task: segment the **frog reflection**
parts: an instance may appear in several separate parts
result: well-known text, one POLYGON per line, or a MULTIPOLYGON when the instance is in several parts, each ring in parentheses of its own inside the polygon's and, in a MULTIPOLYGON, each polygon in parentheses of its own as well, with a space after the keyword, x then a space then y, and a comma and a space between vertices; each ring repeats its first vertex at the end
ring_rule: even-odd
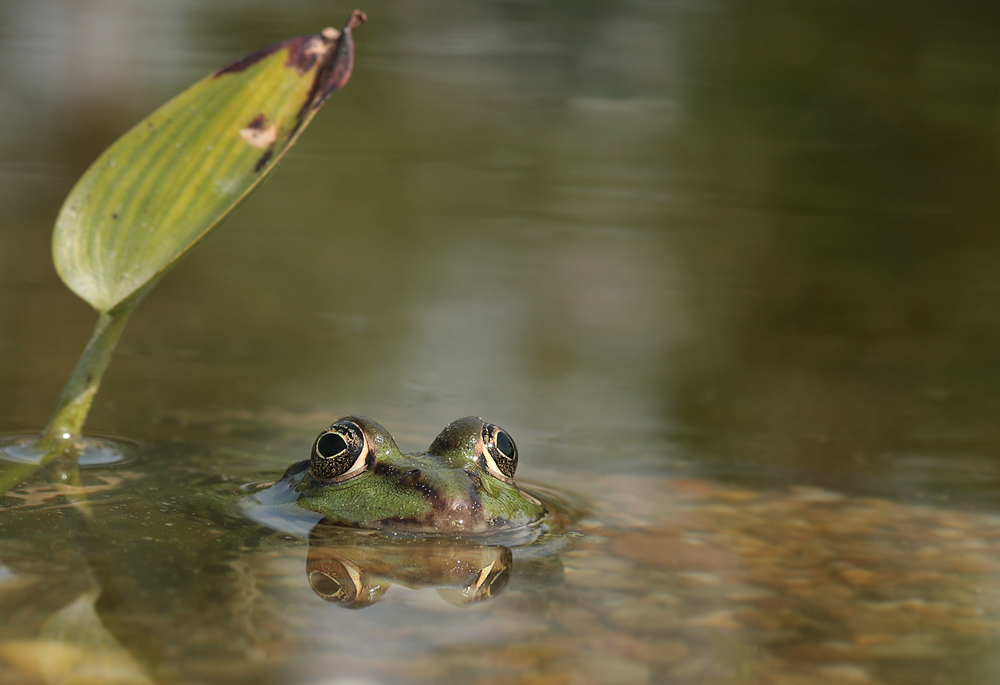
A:
POLYGON ((351 608, 363 608, 379 601, 391 585, 396 584, 413 589, 434 587, 444 600, 456 606, 463 606, 492 599, 502 593, 511 578, 513 558, 510 548, 502 546, 489 546, 468 538, 454 537, 394 537, 375 532, 352 529, 322 522, 314 527, 310 535, 306 567, 308 582, 315 593, 325 600, 351 608))
POLYGON ((505 430, 474 416, 451 422, 423 453, 402 454, 389 432, 374 420, 359 416, 347 416, 333 423, 315 439, 310 458, 290 466, 278 482, 255 496, 257 503, 273 508, 283 508, 287 516, 311 512, 331 523, 407 535, 497 535, 533 538, 547 512, 541 500, 518 487, 513 480, 518 461, 517 445, 505 430))

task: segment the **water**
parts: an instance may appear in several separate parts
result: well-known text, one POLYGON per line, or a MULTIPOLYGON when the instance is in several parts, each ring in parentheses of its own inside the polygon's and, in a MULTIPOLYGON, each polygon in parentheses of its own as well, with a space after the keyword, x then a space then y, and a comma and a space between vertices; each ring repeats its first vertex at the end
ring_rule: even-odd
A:
MULTIPOLYGON (((1000 39, 995 9, 972 3, 690 3, 432 2, 366 7, 353 81, 333 98, 267 183, 156 288, 131 318, 88 422, 89 430, 137 442, 131 462, 83 470, 97 525, 90 533, 41 479, 3 500, 0 530, 0 682, 36 682, 45 676, 31 657, 67 624, 102 645, 106 668, 160 682, 502 682, 991 683, 997 681, 997 528, 1000 247, 997 218, 1000 39), (308 585, 308 540, 256 525, 218 495, 280 474, 333 419, 363 413, 388 426, 404 450, 420 450, 451 419, 476 413, 511 430, 521 450, 523 477, 575 494, 590 508, 564 546, 514 559, 508 586, 495 599, 459 609, 430 589, 389 588, 382 601, 356 612, 325 602, 308 585)), ((96 318, 57 281, 48 240, 61 199, 93 158, 127 127, 198 77, 257 47, 343 21, 354 6, 341 3, 73 3, 0 3, 0 434, 26 433, 43 426, 96 318)))

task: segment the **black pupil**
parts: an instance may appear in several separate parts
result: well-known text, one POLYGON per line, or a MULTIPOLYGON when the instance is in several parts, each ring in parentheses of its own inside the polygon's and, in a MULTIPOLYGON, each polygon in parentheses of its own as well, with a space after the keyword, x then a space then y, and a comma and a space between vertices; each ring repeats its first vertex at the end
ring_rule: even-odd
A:
POLYGON ((346 442, 342 436, 336 433, 327 433, 319 438, 317 445, 317 452, 322 456, 328 458, 335 456, 345 451, 348 448, 346 442))
POLYGON ((315 572, 310 575, 309 579, 313 588, 322 595, 326 597, 333 597, 339 594, 342 590, 341 584, 335 579, 325 573, 319 572, 315 572))
POLYGON ((496 445, 501 454, 509 458, 512 458, 514 454, 514 447, 512 441, 505 432, 499 431, 496 437, 496 445))

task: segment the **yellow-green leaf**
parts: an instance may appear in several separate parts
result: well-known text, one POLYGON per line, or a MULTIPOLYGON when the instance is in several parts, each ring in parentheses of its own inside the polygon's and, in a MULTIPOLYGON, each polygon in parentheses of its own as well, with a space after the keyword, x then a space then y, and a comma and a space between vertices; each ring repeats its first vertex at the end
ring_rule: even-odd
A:
POLYGON ((326 29, 320 33, 288 40, 244 57, 189 88, 147 117, 108 148, 91 166, 69 194, 59 214, 53 237, 53 257, 63 282, 96 309, 106 313, 151 283, 223 218, 274 167, 331 93, 348 81, 353 64, 353 31, 364 19, 364 14, 356 10, 343 30, 326 29))

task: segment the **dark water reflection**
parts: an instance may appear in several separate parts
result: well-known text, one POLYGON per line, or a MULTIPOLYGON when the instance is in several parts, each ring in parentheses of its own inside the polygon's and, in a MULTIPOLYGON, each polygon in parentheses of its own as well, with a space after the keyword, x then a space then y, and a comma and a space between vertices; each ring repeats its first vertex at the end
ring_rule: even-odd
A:
MULTIPOLYGON (((754 3, 702 45, 694 69, 704 77, 688 90, 691 116, 684 120, 685 224, 676 244, 697 278, 691 292, 704 331, 686 353, 683 377, 671 390, 671 417, 699 430, 727 462, 744 450, 748 439, 762 444, 752 458, 819 476, 884 468, 887 457, 937 453, 946 458, 995 457, 999 318, 994 302, 998 287, 997 195, 991 190, 1000 179, 995 121, 1000 55, 994 48, 996 28, 979 6, 964 3, 941 15, 928 4, 907 7, 887 2, 853 13, 834 12, 832 4, 802 12, 785 3, 754 3)), ((913 462, 903 459, 898 470, 906 478, 913 462)))
MULTIPOLYGON (((128 465, 88 473, 115 588, 94 601, 101 622, 156 681, 456 681, 492 673, 496 682, 989 683, 997 679, 996 505, 1000 363, 1000 195, 1000 16, 984 3, 634 2, 617 3, 433 2, 367 7, 355 75, 264 186, 150 295, 134 315, 93 410, 90 429, 143 441, 144 456, 128 465), (218 503, 214 490, 269 477, 301 457, 318 429, 345 413, 369 414, 391 428, 404 449, 416 449, 454 417, 480 413, 516 434, 526 476, 580 493, 594 504, 577 546, 522 570, 497 600, 459 611, 421 590, 392 596, 362 612, 345 612, 318 599, 305 580, 306 540, 265 530, 218 503)), ((340 21, 354 5, 311 2, 206 3, 0 3, 0 433, 41 427, 93 324, 93 314, 57 282, 48 251, 53 218, 76 176, 125 128, 190 82, 245 51, 340 21)), ((38 484, 7 501, 0 522, 3 681, 35 682, 10 649, 31 650, 47 619, 92 589, 64 516, 38 484)))

